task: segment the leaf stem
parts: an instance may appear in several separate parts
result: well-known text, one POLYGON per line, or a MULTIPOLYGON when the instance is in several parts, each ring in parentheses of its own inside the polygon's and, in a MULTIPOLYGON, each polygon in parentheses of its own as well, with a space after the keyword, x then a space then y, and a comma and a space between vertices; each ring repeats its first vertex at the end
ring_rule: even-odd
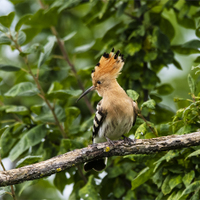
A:
POLYGON ((144 117, 140 112, 138 115, 138 116, 144 120, 148 127, 149 127, 156 137, 158 137, 157 131, 155 131, 144 117))
MULTIPOLYGON (((78 75, 74 65, 73 65, 69 59, 67 52, 64 46, 64 44, 60 39, 56 30, 55 27, 52 26, 51 28, 52 34, 56 36, 57 42, 62 54, 64 59, 68 64, 70 66, 73 73, 78 82, 79 87, 84 91, 85 91, 85 89, 79 76, 78 75)), ((86 97, 88 96, 84 96, 84 99, 87 106, 91 113, 92 115, 94 112, 94 110, 88 98, 86 97)))
MULTIPOLYGON (((50 28, 53 35, 56 37, 58 45, 60 49, 63 56, 63 59, 67 62, 71 69, 74 75, 78 82, 79 87, 84 91, 85 91, 84 85, 83 85, 81 80, 77 73, 77 72, 73 63, 71 63, 71 62, 68 55, 63 42, 58 35, 58 33, 55 27, 54 26, 50 26, 52 27, 50 28)), ((88 98, 86 97, 88 96, 85 96, 83 97, 88 108, 92 115, 95 112, 88 98)), ((42 9, 44 9, 44 10, 48 8, 49 7, 45 6, 41 0, 38 0, 39 3, 42 9)))
MULTIPOLYGON (((58 126, 60 130, 63 137, 63 138, 67 138, 67 136, 62 125, 60 123, 55 113, 54 109, 51 105, 47 98, 46 99, 45 94, 40 84, 38 79, 38 75, 39 71, 37 71, 37 76, 34 75, 32 71, 28 60, 28 56, 26 55, 27 56, 23 57, 24 61, 27 66, 28 69, 27 73, 29 73, 33 78, 41 94, 39 95, 45 102, 50 109, 52 113, 55 120, 56 125, 58 126)), ((21 53, 23 52, 20 45, 16 42, 18 41, 14 39, 10 33, 10 38, 15 44, 15 48, 21 53)))

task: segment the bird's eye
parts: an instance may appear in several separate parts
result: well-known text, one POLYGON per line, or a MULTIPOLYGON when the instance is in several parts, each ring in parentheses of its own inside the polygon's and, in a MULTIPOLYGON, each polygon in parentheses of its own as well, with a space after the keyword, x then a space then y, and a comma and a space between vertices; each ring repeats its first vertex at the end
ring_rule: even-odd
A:
POLYGON ((101 81, 97 81, 97 84, 101 84, 101 81))

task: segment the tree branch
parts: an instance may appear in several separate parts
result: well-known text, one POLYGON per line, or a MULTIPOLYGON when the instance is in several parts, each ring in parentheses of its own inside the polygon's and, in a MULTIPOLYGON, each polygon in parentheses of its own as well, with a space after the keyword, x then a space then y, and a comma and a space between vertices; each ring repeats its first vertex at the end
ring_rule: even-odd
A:
POLYGON ((174 135, 166 136, 150 139, 137 139, 135 144, 131 145, 125 144, 123 140, 114 141, 115 146, 113 146, 107 142, 93 145, 89 145, 88 147, 74 150, 64 154, 57 156, 45 161, 15 169, 0 172, 0 186, 4 186, 16 184, 21 183, 25 181, 42 178, 58 172, 63 171, 72 167, 80 164, 90 160, 97 159, 102 157, 121 156, 132 154, 147 154, 174 149, 183 148, 191 146, 195 146, 200 145, 200 132, 195 132, 190 134, 182 135, 174 135))

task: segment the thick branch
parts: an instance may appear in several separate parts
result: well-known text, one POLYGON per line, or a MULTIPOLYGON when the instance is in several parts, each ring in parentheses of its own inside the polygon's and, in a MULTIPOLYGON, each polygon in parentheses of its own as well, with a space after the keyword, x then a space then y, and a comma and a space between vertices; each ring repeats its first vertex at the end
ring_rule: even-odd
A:
POLYGON ((81 149, 77 149, 61 155, 57 156, 45 161, 35 164, 26 166, 16 169, 5 171, 0 171, 0 186, 4 186, 16 184, 26 181, 30 180, 37 179, 48 176, 55 173, 62 171, 90 160, 95 159, 102 157, 121 156, 132 154, 147 154, 174 149, 200 145, 200 132, 196 132, 184 135, 173 135, 161 137, 150 139, 138 139, 135 144, 131 145, 125 144, 123 140, 115 141, 114 140, 115 146, 110 145, 108 142, 96 144, 97 145, 89 145, 88 147, 81 149))

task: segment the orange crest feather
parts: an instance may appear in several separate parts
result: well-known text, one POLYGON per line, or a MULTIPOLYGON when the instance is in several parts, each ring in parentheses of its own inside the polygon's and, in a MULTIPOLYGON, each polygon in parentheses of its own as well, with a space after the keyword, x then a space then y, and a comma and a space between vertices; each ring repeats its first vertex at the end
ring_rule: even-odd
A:
POLYGON ((99 62, 96 66, 95 69, 92 74, 92 78, 96 78, 103 77, 103 76, 109 79, 113 79, 117 78, 120 73, 120 72, 122 69, 124 64, 124 60, 123 55, 119 55, 120 51, 117 51, 115 55, 114 52, 114 47, 113 50, 109 53, 111 54, 105 53, 104 53, 99 62))

